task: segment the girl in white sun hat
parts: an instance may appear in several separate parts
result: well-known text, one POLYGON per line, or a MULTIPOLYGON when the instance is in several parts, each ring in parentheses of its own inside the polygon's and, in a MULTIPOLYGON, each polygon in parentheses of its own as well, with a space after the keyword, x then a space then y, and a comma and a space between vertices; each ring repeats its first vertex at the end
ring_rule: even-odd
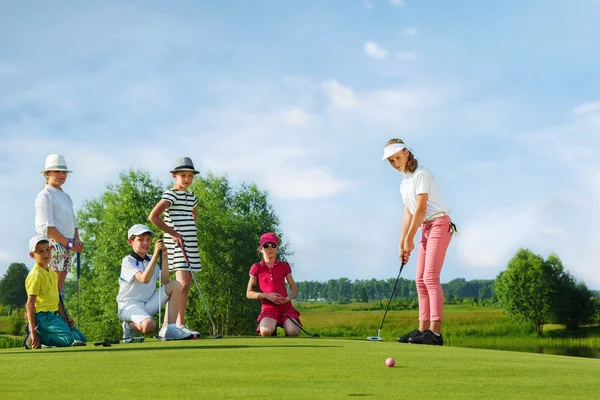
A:
POLYGON ((414 240, 417 230, 421 227, 421 237, 418 244, 416 275, 419 309, 419 328, 398 338, 398 342, 420 344, 443 345, 441 330, 444 298, 440 280, 440 274, 449 243, 456 228, 448 215, 449 209, 444 202, 437 184, 432 174, 424 168, 419 166, 417 160, 401 139, 391 139, 386 143, 382 160, 388 160, 392 167, 404 174, 400 188, 404 209, 399 246, 399 258, 402 263, 406 263, 415 247, 414 240))
POLYGON ((80 240, 72 201, 69 195, 63 191, 62 187, 66 181, 68 174, 73 171, 68 170, 64 156, 57 154, 51 154, 46 157, 45 167, 41 172, 47 181, 35 200, 35 227, 37 234, 46 236, 50 238, 50 243, 53 248, 50 267, 58 273, 58 291, 62 291, 66 276, 71 269, 73 252, 81 252, 84 245, 80 240))

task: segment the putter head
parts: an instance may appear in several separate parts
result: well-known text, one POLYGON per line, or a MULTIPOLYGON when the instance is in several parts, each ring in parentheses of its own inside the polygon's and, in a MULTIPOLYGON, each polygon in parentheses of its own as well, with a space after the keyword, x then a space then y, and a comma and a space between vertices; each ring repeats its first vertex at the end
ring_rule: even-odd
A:
POLYGON ((216 334, 212 336, 212 339, 216 339, 223 338, 223 335, 221 334, 216 334))
POLYGON ((74 340, 71 346, 73 347, 77 347, 86 346, 86 343, 83 342, 78 340, 74 340))
POLYGON ((383 341, 383 339, 379 336, 370 336, 366 338, 368 339, 366 340, 373 341, 383 341))
POLYGON ((320 337, 320 335, 316 333, 315 333, 310 336, 312 337, 320 337))

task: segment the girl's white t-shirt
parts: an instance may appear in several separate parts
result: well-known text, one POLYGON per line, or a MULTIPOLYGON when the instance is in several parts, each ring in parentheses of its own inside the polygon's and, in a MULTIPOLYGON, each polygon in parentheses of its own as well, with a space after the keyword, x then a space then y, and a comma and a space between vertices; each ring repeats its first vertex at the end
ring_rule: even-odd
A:
POLYGON ((427 207, 424 219, 426 220, 435 214, 443 212, 448 213, 449 209, 445 204, 443 200, 438 186, 434 178, 430 172, 422 167, 418 167, 413 173, 408 172, 404 173, 404 177, 401 183, 400 190, 403 202, 407 207, 410 213, 414 215, 416 208, 416 195, 427 193, 428 195, 427 207))

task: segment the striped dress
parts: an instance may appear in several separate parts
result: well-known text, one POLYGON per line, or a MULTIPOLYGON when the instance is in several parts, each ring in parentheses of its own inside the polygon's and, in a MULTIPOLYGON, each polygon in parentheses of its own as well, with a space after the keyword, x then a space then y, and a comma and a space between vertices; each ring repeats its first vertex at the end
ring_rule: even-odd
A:
MULTIPOLYGON (((192 192, 175 190, 166 190, 161 198, 171 204, 164 212, 164 222, 169 226, 174 228, 183 237, 186 253, 193 271, 200 271, 201 269, 198 246, 197 231, 192 212, 197 203, 197 199, 192 192)), ((167 248, 169 264, 169 270, 173 271, 182 270, 189 271, 188 267, 180 247, 176 246, 171 236, 165 233, 164 239, 164 243, 167 248)))

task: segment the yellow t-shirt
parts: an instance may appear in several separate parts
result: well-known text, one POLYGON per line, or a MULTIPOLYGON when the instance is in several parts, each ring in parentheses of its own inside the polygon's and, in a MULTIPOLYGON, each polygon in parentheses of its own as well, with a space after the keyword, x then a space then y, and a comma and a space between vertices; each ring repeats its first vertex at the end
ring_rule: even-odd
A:
POLYGON ((36 264, 29 273, 25 281, 26 290, 28 295, 36 296, 36 312, 53 312, 58 310, 59 297, 58 292, 58 274, 52 269, 46 270, 36 264))

